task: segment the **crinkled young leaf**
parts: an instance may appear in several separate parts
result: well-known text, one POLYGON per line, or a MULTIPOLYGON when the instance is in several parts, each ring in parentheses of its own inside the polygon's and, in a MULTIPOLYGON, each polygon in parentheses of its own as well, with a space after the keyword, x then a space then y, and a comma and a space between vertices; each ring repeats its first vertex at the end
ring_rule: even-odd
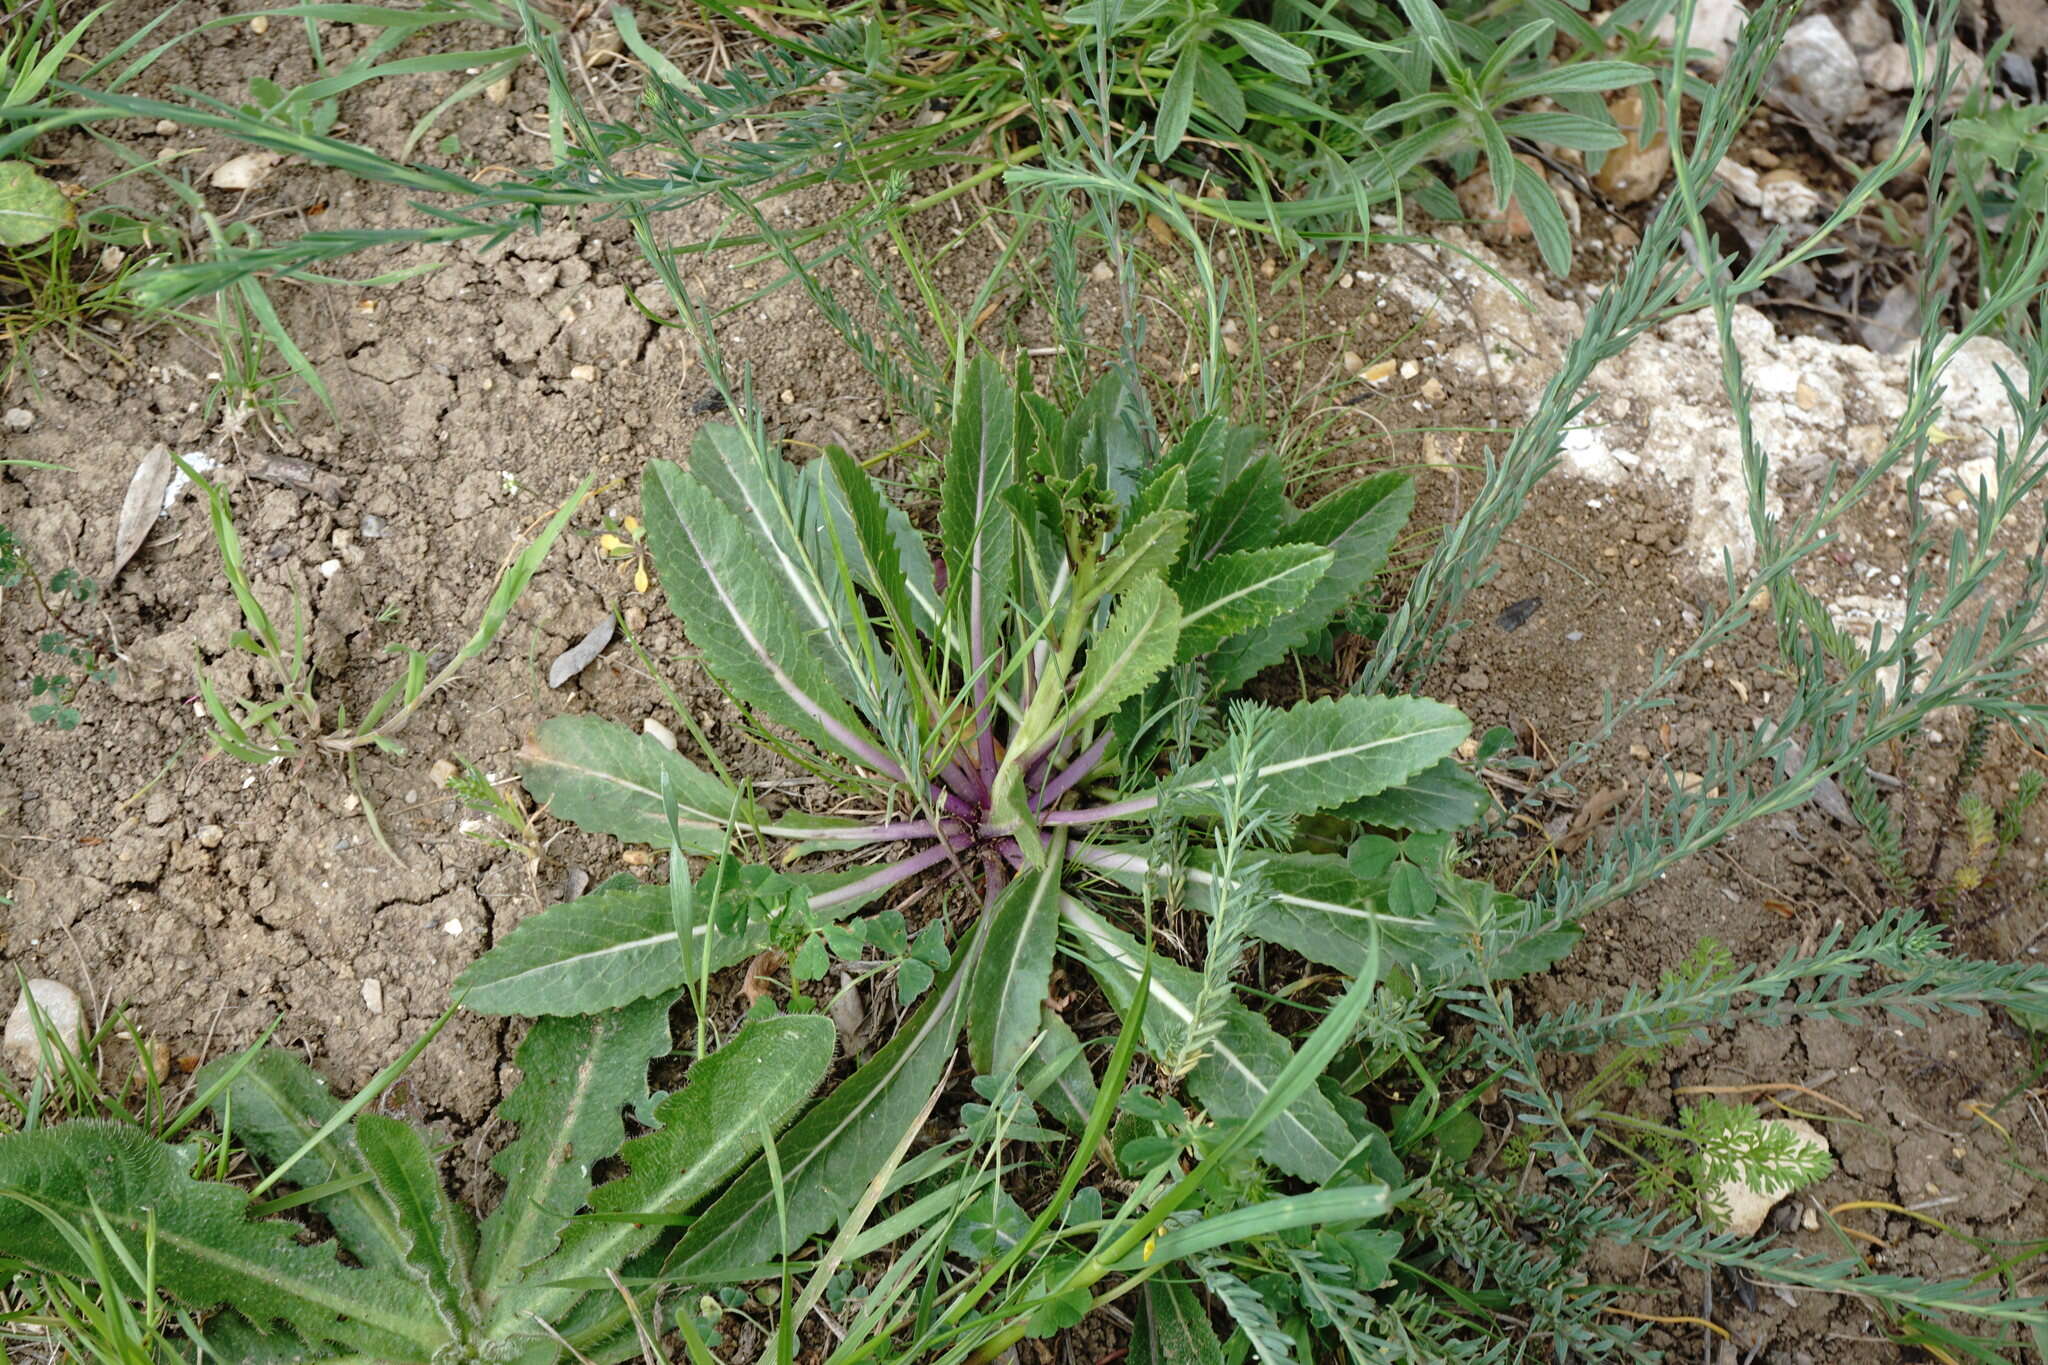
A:
POLYGON ((333 1244, 299 1246, 297 1225, 277 1220, 251 1221, 245 1192, 228 1184, 193 1180, 187 1173, 197 1159, 194 1149, 159 1142, 132 1125, 99 1120, 83 1120, 0 1137, 0 1246, 9 1258, 51 1271, 90 1278, 95 1268, 82 1262, 48 1212, 74 1228, 96 1232, 102 1219, 138 1261, 145 1255, 145 1237, 153 1235, 155 1286, 197 1310, 231 1303, 257 1325, 280 1324, 307 1340, 339 1342, 362 1354, 390 1360, 423 1361, 449 1337, 419 1287, 388 1272, 340 1265, 333 1244))
POLYGON ((1165 574, 1174 566, 1184 547, 1194 519, 1185 507, 1186 477, 1179 469, 1168 472, 1166 489, 1158 495, 1162 504, 1128 527, 1118 537, 1114 546, 1098 567, 1093 586, 1097 593, 1104 596, 1125 590, 1127 585, 1152 574, 1165 574))
POLYGON ((1428 833, 1461 829, 1477 820, 1491 801, 1486 786, 1449 757, 1376 794, 1335 808, 1333 813, 1366 825, 1428 833))
POLYGON ((1178 657, 1183 662, 1197 658, 1236 635, 1298 608, 1333 561, 1331 551, 1319 545, 1286 545, 1237 551, 1212 558, 1179 577, 1173 585, 1182 605, 1178 657))
POLYGON ((682 1280, 775 1263, 813 1234, 833 1226, 858 1199, 873 1176, 921 1113, 943 1076, 958 1039, 961 1008, 976 952, 959 952, 939 984, 882 1049, 800 1119, 777 1145, 781 1184, 780 1202, 768 1162, 758 1159, 700 1216, 668 1259, 666 1269, 682 1280), (788 1246, 784 1244, 785 1229, 779 1209, 786 1210, 788 1246))
MULTIPOLYGON (((1187 1078, 1187 1087, 1217 1119, 1244 1119, 1254 1114, 1294 1054, 1289 1044, 1258 1015, 1234 1002, 1226 1006, 1225 1022, 1187 1078)), ((1354 1145, 1348 1128, 1320 1092, 1310 1088, 1278 1115, 1255 1140, 1253 1150, 1263 1159, 1289 1174, 1314 1183, 1330 1179, 1354 1145)), ((1070 896, 1062 898, 1062 914, 1078 940, 1085 962, 1121 1013, 1132 1008, 1143 965, 1143 949, 1089 906, 1070 896)), ((1149 1000, 1140 1026, 1146 1043, 1156 1055, 1173 1052, 1191 1020, 1200 982, 1193 972, 1154 954, 1149 1000)))
POLYGON ((1135 581, 1115 604, 1105 628, 1092 638, 1084 666, 1066 708, 1070 726, 1079 726, 1112 712, 1126 700, 1142 690, 1174 663, 1180 636, 1180 611, 1177 599, 1156 574, 1135 581))
MULTIPOLYGON (((727 1044, 695 1063, 683 1088, 663 1100, 655 1112, 660 1128, 621 1147, 627 1172, 591 1191, 588 1204, 597 1214, 644 1214, 657 1218, 688 1211, 760 1150, 763 1132, 778 1133, 822 1081, 834 1057, 836 1029, 823 1015, 753 1019, 727 1044)), ((497 1326, 509 1328, 534 1315, 556 1322, 582 1290, 547 1288, 548 1282, 602 1277, 656 1241, 662 1227, 620 1219, 574 1221, 563 1234, 561 1248, 528 1276, 528 1286, 509 1296, 497 1313, 497 1326)))
POLYGON ((1308 645, 1382 571, 1393 542, 1408 519, 1414 496, 1413 482, 1404 475, 1389 474, 1348 486, 1319 501, 1283 532, 1286 541, 1329 547, 1333 557, 1329 566, 1296 608, 1219 645, 1205 662, 1214 690, 1231 692, 1265 668, 1308 645))
POLYGON ((451 1198, 422 1134, 410 1124, 382 1115, 362 1112, 354 1122, 357 1143, 379 1189, 393 1209, 409 1241, 406 1259, 428 1292, 443 1322, 454 1336, 467 1337, 479 1322, 472 1275, 477 1229, 469 1209, 451 1198))
POLYGON ((484 1222, 476 1272, 483 1302, 493 1303, 533 1265, 555 1251, 566 1218, 586 1204, 594 1165, 617 1151, 625 1136, 623 1112, 648 1097, 648 1063, 671 1050, 667 997, 652 997, 601 1014, 537 1019, 516 1054, 522 1082, 498 1107, 498 1116, 520 1134, 493 1159, 492 1168, 508 1182, 501 1203, 484 1222))
POLYGON ((745 704, 826 748, 892 777, 902 773, 844 699, 853 692, 841 669, 837 678, 770 564, 742 524, 709 490, 673 463, 654 460, 643 477, 643 505, 649 549, 671 606, 710 671, 745 704))
POLYGON ((678 829, 685 852, 713 857, 727 850, 735 820, 751 824, 757 813, 726 785, 654 739, 597 716, 558 716, 543 722, 520 752, 520 775, 527 792, 549 813, 591 831, 611 835, 627 843, 666 846, 671 838, 661 796, 661 777, 666 773, 678 807, 678 829))
MULTIPOLYGON (((1397 697, 1340 697, 1296 704, 1272 720, 1255 780, 1262 786, 1262 803, 1280 814, 1297 815, 1330 809, 1389 788, 1448 756, 1470 733, 1470 721, 1454 707, 1422 698, 1397 697)), ((1199 761, 1184 773, 1171 798, 1176 809, 1196 813, 1213 810, 1220 792, 1236 779, 1228 755, 1218 752, 1199 761)))
MULTIPOLYGON (((485 1015, 591 1015, 681 987, 689 971, 679 950, 668 887, 647 885, 621 875, 580 899, 556 905, 526 919, 467 968, 455 981, 465 1007, 485 1015)), ((721 933, 704 917, 695 924, 687 961, 694 967, 700 960, 710 939, 710 968, 718 970, 753 954, 764 944, 766 925, 750 916, 742 934, 721 933)))
POLYGON ((986 944, 978 960, 968 990, 969 1055, 978 1074, 1003 1077, 1022 1059, 1040 1028, 1040 1010, 1048 990, 1058 925, 1059 876, 1057 867, 1026 869, 1007 887, 990 910, 986 944))
MULTIPOLYGON (((269 1046, 248 1059, 210 1106, 223 1125, 231 1123, 235 1140, 272 1165, 288 1159, 328 1122, 340 1106, 326 1084, 295 1051, 269 1046)), ((340 1183, 348 1186, 313 1201, 311 1206, 332 1224, 343 1247, 366 1266, 396 1269, 405 1264, 405 1241, 391 1210, 372 1185, 369 1170, 347 1126, 337 1128, 297 1160, 289 1176, 304 1189, 340 1183)), ((201 1093, 242 1060, 237 1055, 210 1062, 194 1078, 201 1093)))

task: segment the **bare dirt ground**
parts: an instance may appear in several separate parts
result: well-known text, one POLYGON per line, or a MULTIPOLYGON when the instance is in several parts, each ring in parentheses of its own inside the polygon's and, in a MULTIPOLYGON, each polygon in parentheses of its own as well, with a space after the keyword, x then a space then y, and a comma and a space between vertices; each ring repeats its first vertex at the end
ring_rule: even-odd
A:
MULTIPOLYGON (((358 1087, 443 1013, 452 977, 512 924, 558 896, 570 869, 617 871, 617 853, 556 829, 540 868, 463 832, 464 811, 436 782, 436 764, 462 755, 501 775, 532 725, 563 710, 678 724, 661 689, 622 643, 561 690, 546 687, 547 662, 621 602, 652 658, 716 742, 723 712, 661 602, 600 551, 591 514, 559 545, 497 646, 406 732, 409 754, 367 758, 362 779, 401 860, 380 851, 340 769, 318 763, 252 769, 208 753, 193 677, 195 657, 221 683, 247 684, 251 662, 228 643, 239 623, 198 503, 185 494, 81 620, 119 659, 114 680, 81 693, 82 725, 67 734, 30 723, 23 697, 0 710, 0 964, 75 983, 99 1011, 123 1003, 186 1064, 251 1041, 272 1020, 342 1088, 358 1087)), ((268 600, 304 594, 325 694, 359 709, 394 677, 391 644, 451 648, 467 635, 501 563, 587 473, 607 481, 602 510, 623 517, 648 458, 682 458, 711 405, 688 345, 635 310, 627 292, 660 293, 619 226, 563 224, 490 250, 397 251, 351 270, 438 267, 392 288, 277 288, 286 323, 334 391, 336 418, 302 403, 285 427, 208 409, 213 355, 169 329, 41 349, 5 398, 35 415, 4 453, 66 467, 0 474, 0 514, 39 564, 104 577, 122 496, 138 460, 157 443, 216 460, 268 600), (331 498, 256 476, 278 454, 334 475, 331 498)), ((2037 1043, 2000 1018, 1754 1029, 1668 1051, 1617 1105, 1666 1118, 1678 1087, 1786 1082, 1813 1088, 1840 1168, 1810 1194, 1821 1208, 1863 1199, 1923 1210, 1961 1235, 1881 1212, 1843 1215, 1883 1243, 1844 1249, 1789 1211, 1790 1242, 1925 1276, 1973 1274, 2014 1244, 2048 1238, 2048 1199, 2013 1164, 2048 1165, 2037 1043)), ((1538 491, 1471 612, 1475 623, 1424 689, 1522 734, 1524 753, 1553 756, 1598 724, 1602 689, 1630 690, 1712 604, 1720 584, 1702 568, 1694 486, 1643 469, 1617 484, 1559 475, 1538 491), (1538 597, 1512 630, 1499 614, 1538 597)), ((1498 452, 1530 389, 1509 373, 1489 380, 1449 360, 1462 344, 1504 355, 1484 310, 1414 306, 1442 268, 1391 252, 1346 266, 1318 261, 1246 325, 1269 329, 1271 403, 1344 402, 1337 440, 1363 472, 1413 467, 1423 486, 1409 559, 1475 488, 1482 451, 1498 452), (1377 386, 1346 375, 1344 353, 1413 363, 1377 386)), ((1769 820, 1646 893, 1596 916, 1576 957, 1525 991, 1528 1009, 1612 994, 1686 960, 1709 937, 1745 963, 1871 918, 1883 902, 1854 831, 1812 806, 1769 820)), ((913 435, 794 288, 731 311, 721 331, 734 366, 750 366, 770 427, 788 441, 874 454, 913 435)), ((1544 807, 1528 836, 1489 856, 1504 878, 1535 861, 1606 790, 1629 794, 1657 762, 1695 768, 1710 735, 1742 733, 1768 711, 1775 653, 1758 632, 1688 674, 1675 704, 1626 729, 1584 777, 1579 807, 1544 807)), ((486 1152, 517 1026, 460 1014, 412 1069, 399 1102, 486 1152)), ((1728 1307, 1715 1313, 1744 1337, 1741 1358, 1804 1362, 1896 1359, 1863 1305, 1766 1291, 1752 1309, 1728 1307)), ((389 192, 288 163, 247 196, 211 191, 212 208, 289 233, 320 205, 319 225, 404 226, 428 221, 389 192)), ((237 98, 251 75, 304 80, 303 39, 282 25, 226 28, 172 53, 149 81, 237 98)), ((1956 909, 1964 945, 1995 957, 2040 951, 2043 825, 2037 815, 2003 878, 1956 909)), ((505 103, 466 102, 441 125, 473 165, 526 164, 546 156, 540 78, 527 69, 505 103)), ((391 148, 462 76, 343 102, 349 136, 391 148)), ((1846 540, 1824 597, 1880 593, 1891 491, 1846 540)), ((928 245, 953 244, 937 283, 971 293, 996 256, 966 220, 919 225, 928 245)), ((40 624, 31 601, 9 595, 0 627, 6 686, 25 692, 40 624)), ((1699 1278, 1633 1262, 1604 1272, 1659 1287, 1644 1312, 1699 1312, 1699 1278)), ((716 308, 742 301, 773 274, 695 257, 693 282, 716 308)), ((197 184, 228 152, 137 123, 131 144, 199 149, 182 164, 197 184)), ((76 158, 66 177, 93 184, 113 167, 81 137, 51 149, 76 158)), ((1978 784, 1994 800, 2036 755, 2005 748, 1978 784)), ((1946 776, 1936 747, 1925 769, 1901 774, 1936 808, 1946 776)), ((709 210, 663 224, 676 240, 705 238, 717 226, 709 210)), ((133 2, 95 40, 112 42, 155 8, 133 2)), ((1871 415, 1842 410, 1822 439, 1846 441, 1871 415)), ((1170 369, 1179 335, 1159 317, 1153 345, 1170 369)), ((831 211, 818 195, 789 201, 793 222, 831 211)), ((1610 407, 1595 416, 1624 445, 1631 417, 1610 407)), ((330 61, 360 40, 333 28, 330 61)), ((1698 381, 1719 381, 1703 349, 1698 381)))

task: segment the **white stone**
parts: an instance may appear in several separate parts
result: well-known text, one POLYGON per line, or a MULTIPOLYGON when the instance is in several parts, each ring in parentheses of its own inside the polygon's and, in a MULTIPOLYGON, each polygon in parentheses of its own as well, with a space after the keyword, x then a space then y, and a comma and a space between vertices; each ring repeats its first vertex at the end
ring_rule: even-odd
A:
POLYGON ((215 168, 208 181, 214 189, 234 191, 248 191, 262 183, 282 158, 275 154, 264 152, 249 152, 232 158, 215 168))
POLYGON ((85 1035, 83 1008, 77 994, 68 986, 50 979, 32 978, 8 1017, 0 1047, 8 1062, 24 1073, 36 1071, 44 1063, 35 1021, 30 1010, 31 997, 44 1018, 49 1036, 76 1052, 81 1049, 85 1035))
POLYGON ((1797 178, 1787 177, 1760 184, 1760 212, 1765 221, 1789 225, 1808 222, 1819 215, 1824 203, 1822 195, 1797 178))
POLYGON ((383 1010, 383 993, 380 980, 372 977, 361 980, 361 992, 366 1008, 373 1014, 381 1014, 383 1010))
MULTIPOLYGON (((1744 6, 1734 0, 1701 0, 1695 8, 1687 46, 1705 52, 1711 65, 1718 67, 1728 59, 1746 24, 1748 15, 1744 6)), ((1652 35, 1666 42, 1675 38, 1675 17, 1668 15, 1653 28, 1652 35)))
POLYGON ((1842 124, 1865 108, 1868 98, 1857 55, 1832 20, 1824 15, 1812 15, 1789 28, 1770 74, 1771 83, 1780 91, 1800 96, 1833 125, 1842 124))
POLYGON ((32 411, 18 407, 5 410, 4 418, 0 418, 8 429, 16 431, 27 431, 34 425, 35 417, 32 411))

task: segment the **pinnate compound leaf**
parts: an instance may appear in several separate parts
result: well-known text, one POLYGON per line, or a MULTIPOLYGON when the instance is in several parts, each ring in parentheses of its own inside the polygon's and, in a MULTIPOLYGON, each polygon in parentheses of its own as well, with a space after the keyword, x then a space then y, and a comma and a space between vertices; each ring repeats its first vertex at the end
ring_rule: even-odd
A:
MULTIPOLYGON (((825 1077, 834 1056, 836 1028, 824 1015, 760 1018, 747 1023, 735 1038, 691 1067, 685 1087, 663 1100, 656 1111, 658 1130, 626 1142, 620 1151, 628 1171, 590 1192, 590 1209, 606 1215, 643 1214, 658 1218, 687 1211, 719 1186, 760 1150, 763 1132, 779 1132, 825 1077)), ((653 1244, 662 1226, 621 1219, 579 1219, 564 1232, 560 1249, 529 1276, 529 1285, 500 1316, 512 1322, 536 1315, 553 1323, 580 1291, 547 1288, 548 1282, 602 1276, 653 1244)))
POLYGON ((930 995, 883 1048, 801 1118, 776 1145, 782 1184, 780 1203, 768 1162, 755 1160, 698 1219, 667 1260, 667 1270, 682 1279, 774 1264, 813 1234, 833 1226, 858 1199, 890 1153, 918 1120, 944 1075, 958 1038, 961 1008, 976 952, 959 952, 930 995), (780 1208, 786 1208, 789 1245, 785 1249, 780 1208))
POLYGON ((648 1063, 671 1050, 667 997, 658 995, 602 1014, 537 1019, 515 1056, 523 1079, 498 1107, 498 1116, 520 1133, 492 1162, 492 1168, 508 1182, 501 1202, 483 1224, 477 1276, 483 1301, 493 1304, 529 1267, 555 1251, 565 1219, 585 1204, 591 1188, 590 1169, 617 1151, 626 1136, 622 1112, 646 1099, 648 1063))
POLYGON ((1415 494, 1411 479, 1392 473, 1349 486, 1325 497, 1284 531, 1287 541, 1330 548, 1332 563, 1295 608, 1218 646, 1206 663, 1214 689, 1222 693, 1237 689, 1263 669, 1310 644, 1328 623, 1362 592, 1384 567, 1393 542, 1408 520, 1415 494))
MULTIPOLYGON (((647 885, 621 875, 579 900, 558 904, 528 918, 473 963, 456 980, 465 1007, 480 1013, 500 1015, 574 1015, 596 1013, 681 987, 686 977, 685 953, 679 950, 668 887, 647 885)), ((720 932, 705 915, 694 925, 687 960, 692 967, 702 961, 708 936, 712 971, 728 966, 760 950, 763 926, 751 916, 741 933, 720 932)))
MULTIPOLYGON (((243 1062, 240 1056, 222 1057, 200 1069, 194 1083, 202 1094, 223 1074, 241 1064, 224 1090, 212 1099, 211 1110, 241 1144, 271 1165, 289 1159, 331 1119, 340 1106, 325 1083, 296 1052, 268 1046, 243 1062)), ((348 1128, 343 1125, 305 1153, 288 1174, 302 1188, 346 1185, 311 1202, 311 1207, 329 1221, 345 1249, 365 1266, 396 1269, 405 1265, 405 1239, 388 1204, 376 1192, 369 1169, 348 1128)))
POLYGON ((1142 690, 1174 663, 1180 636, 1180 611, 1176 597, 1156 574, 1136 581, 1118 600, 1104 629, 1094 637, 1068 709, 1071 724, 1079 726, 1109 713, 1142 690))
POLYGON ((423 1135, 409 1123, 381 1115, 364 1112, 355 1119, 356 1141, 380 1191, 389 1202, 409 1240, 408 1262, 425 1286, 451 1335, 467 1336, 478 1322, 472 1273, 476 1244, 476 1225, 468 1208, 451 1199, 423 1135))
POLYGON ((299 1246, 297 1225, 277 1220, 251 1221, 244 1191, 223 1183, 196 1181, 188 1175, 197 1152, 156 1141, 131 1125, 99 1120, 81 1120, 0 1138, 0 1244, 10 1258, 56 1272, 89 1279, 95 1268, 82 1262, 54 1218, 75 1229, 98 1231, 101 1219, 139 1262, 153 1225, 156 1286, 197 1310, 230 1303, 259 1327, 277 1323, 309 1341, 333 1341, 378 1358, 422 1362, 448 1337, 419 1287, 388 1272, 340 1265, 333 1244, 299 1246))
POLYGON ((1318 545, 1286 545, 1240 550, 1217 556, 1194 568, 1175 583, 1182 610, 1178 657, 1183 661, 1194 659, 1238 634, 1298 608, 1332 562, 1332 551, 1318 545))
POLYGON ((649 548, 671 607, 691 641, 702 651, 707 669, 743 703, 828 749, 888 773, 895 768, 843 699, 850 690, 833 679, 774 570, 737 518, 703 485, 670 461, 651 461, 643 478, 643 507, 649 548))
POLYGON ((1058 925, 1059 875, 1056 867, 1030 868, 1017 875, 990 910, 987 943, 977 962, 968 992, 969 1056, 979 1075, 1006 1076, 1024 1057, 1040 1026, 1040 1009, 1048 991, 1058 925))
POLYGON ((726 786, 653 738, 595 716, 559 716, 544 721, 520 752, 521 780, 530 796, 551 814, 593 832, 609 834, 627 843, 666 847, 671 838, 661 796, 662 775, 666 774, 677 803, 683 850, 702 857, 725 852, 733 819, 748 820, 753 812, 726 786))
MULTIPOLYGON (((1256 779, 1261 784, 1263 804, 1283 815, 1310 814, 1381 792, 1449 756, 1470 732, 1471 722, 1454 707, 1419 697, 1339 697, 1296 704, 1272 720, 1256 779)), ((1228 755, 1219 752, 1197 762, 1183 774, 1170 798, 1176 809, 1196 814, 1213 809, 1222 790, 1235 779, 1228 755)))
MULTIPOLYGON (((1295 1054, 1289 1044, 1258 1015, 1233 1001, 1226 1006, 1225 1022, 1187 1078, 1188 1090, 1218 1119, 1248 1119, 1258 1110, 1295 1054)), ((1280 1170, 1314 1184, 1327 1181, 1337 1172, 1354 1143, 1348 1127, 1327 1099, 1311 1086, 1275 1116, 1254 1139, 1253 1152, 1280 1170)), ((1133 1008, 1145 950, 1091 908, 1073 897, 1063 897, 1062 915, 1075 932, 1089 967, 1120 1013, 1133 1008)), ((1155 1056, 1175 1052, 1192 1018, 1200 983, 1195 973, 1154 954, 1149 999, 1141 1024, 1144 1041, 1155 1056)))

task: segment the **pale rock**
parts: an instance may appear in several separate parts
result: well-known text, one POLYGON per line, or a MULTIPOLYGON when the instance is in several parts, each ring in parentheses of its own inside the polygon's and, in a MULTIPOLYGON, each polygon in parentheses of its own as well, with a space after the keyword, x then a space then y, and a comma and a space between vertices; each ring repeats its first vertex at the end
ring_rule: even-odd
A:
POLYGON ((373 1014, 382 1014, 384 1005, 383 989, 379 980, 373 977, 363 978, 361 985, 361 994, 366 1008, 373 1014))
POLYGON ((1724 157, 1715 169, 1714 177, 1726 185, 1735 198, 1744 205, 1754 208, 1761 207, 1763 196, 1757 171, 1744 164, 1724 157))
MULTIPOLYGON (((1735 1235, 1745 1237, 1755 1235, 1772 1209, 1792 1191, 1774 1185, 1752 1186, 1738 1180, 1731 1180, 1720 1185, 1716 1202, 1729 1211, 1723 1230, 1735 1235)), ((1829 1146, 1824 1136, 1803 1120, 1770 1118, 1761 1120, 1765 1126, 1787 1129, 1802 1139, 1802 1145, 1828 1153, 1829 1146)))
POLYGON ((1842 33, 1853 49, 1860 54, 1867 53, 1893 40, 1894 33, 1885 9, 1880 7, 1876 0, 1861 0, 1856 6, 1839 16, 1842 33))
POLYGON ((265 152, 250 152, 231 158, 215 168, 208 179, 213 189, 232 191, 248 191, 260 185, 283 159, 276 154, 265 152))
MULTIPOLYGON (((1709 64, 1717 69, 1728 60, 1747 22, 1748 12, 1737 0, 1700 0, 1695 9, 1687 43, 1688 47, 1705 53, 1709 64)), ((1652 30, 1653 36, 1668 42, 1675 39, 1675 16, 1667 14, 1652 30)))
POLYGON ((1771 83, 1778 91, 1801 97, 1832 125, 1839 126, 1863 110, 1868 99, 1857 55, 1830 18, 1814 14, 1790 27, 1770 74, 1771 83))
POLYGON ((35 417, 33 412, 25 408, 9 408, 0 419, 7 429, 19 432, 28 430, 34 425, 35 417))
POLYGON ((50 1035, 75 1053, 81 1050, 85 1036, 85 1018, 79 997, 71 988, 57 981, 32 977, 7 1019, 4 1036, 0 1036, 0 1050, 8 1062, 24 1073, 35 1072, 43 1062, 36 1024, 30 1009, 31 997, 42 1015, 50 1035))
POLYGON ((1773 172, 1761 180, 1761 214, 1765 221, 1784 224, 1796 224, 1810 221, 1820 213, 1824 203, 1821 195, 1790 172, 1773 172))

